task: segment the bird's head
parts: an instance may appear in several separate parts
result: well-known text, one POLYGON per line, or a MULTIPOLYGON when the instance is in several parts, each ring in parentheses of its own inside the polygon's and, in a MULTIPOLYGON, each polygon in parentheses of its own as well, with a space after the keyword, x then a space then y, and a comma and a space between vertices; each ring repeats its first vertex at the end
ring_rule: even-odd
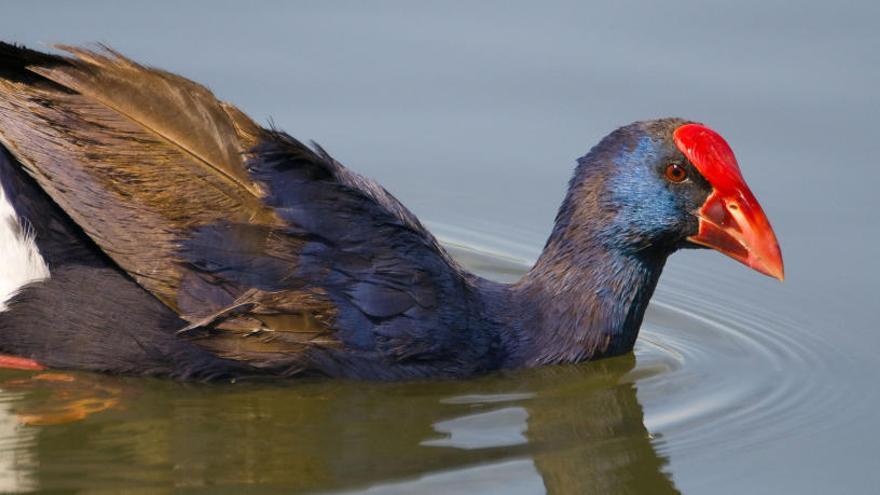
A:
POLYGON ((586 225, 594 226, 580 236, 593 236, 613 249, 631 252, 650 251, 668 254, 681 247, 708 247, 727 255, 762 273, 782 280, 784 275, 783 261, 776 237, 765 214, 744 180, 732 150, 721 136, 704 125, 677 119, 662 119, 635 123, 618 129, 606 137, 585 156, 581 158, 557 224, 557 231, 567 231, 565 237, 578 236, 578 229, 584 230, 586 225))

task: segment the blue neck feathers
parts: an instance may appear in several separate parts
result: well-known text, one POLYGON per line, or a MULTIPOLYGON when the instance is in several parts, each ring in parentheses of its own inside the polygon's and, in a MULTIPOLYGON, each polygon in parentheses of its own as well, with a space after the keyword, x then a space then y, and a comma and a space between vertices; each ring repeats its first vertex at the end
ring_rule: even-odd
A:
POLYGON ((514 348, 510 353, 509 366, 535 366, 548 363, 574 362, 628 352, 633 348, 646 309, 666 260, 673 249, 644 235, 646 225, 658 225, 666 213, 665 188, 655 188, 658 192, 652 196, 653 191, 631 190, 650 183, 649 169, 632 164, 651 162, 653 141, 635 136, 626 147, 603 142, 580 161, 556 220, 555 227, 539 260, 522 280, 504 290, 505 311, 515 316, 505 323, 516 333, 514 348), (634 198, 644 200, 647 196, 648 201, 641 205, 634 198))

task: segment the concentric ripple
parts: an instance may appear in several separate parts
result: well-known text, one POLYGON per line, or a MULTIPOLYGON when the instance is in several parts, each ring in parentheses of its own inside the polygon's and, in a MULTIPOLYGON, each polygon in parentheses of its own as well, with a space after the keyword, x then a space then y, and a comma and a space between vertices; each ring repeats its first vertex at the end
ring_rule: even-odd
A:
MULTIPOLYGON (((808 435, 860 418, 872 392, 842 386, 834 378, 858 368, 834 344, 831 335, 815 331, 815 322, 800 323, 792 309, 774 308, 753 279, 712 280, 713 274, 681 272, 678 267, 663 278, 647 314, 633 354, 588 363, 495 373, 473 379, 371 384, 336 380, 300 380, 201 385, 77 373, 73 374, 11 372, 0 374, 0 491, 89 489, 99 480, 109 488, 155 488, 156 480, 181 480, 188 486, 224 487, 231 493, 257 482, 292 492, 415 493, 679 493, 674 480, 683 467, 701 469, 701 460, 716 456, 723 466, 730 457, 744 458, 762 443, 808 435)), ((521 245, 483 235, 446 243, 460 264, 488 278, 510 282, 521 277, 535 254, 521 245)), ((701 476, 704 486, 711 487, 723 468, 701 476)))
POLYGON ((667 448, 673 451, 721 454, 793 434, 807 432, 821 425, 827 427, 843 419, 828 421, 829 416, 841 412, 834 406, 844 399, 845 392, 821 378, 843 356, 834 356, 832 349, 800 332, 795 324, 775 314, 734 301, 714 302, 695 296, 692 289, 665 289, 657 295, 647 315, 636 351, 638 358, 659 354, 677 362, 678 366, 665 373, 638 381, 639 395, 646 410, 645 424, 649 430, 663 432, 667 448))
MULTIPOLYGON (((782 311, 773 312, 743 297, 736 298, 727 293, 706 295, 703 288, 713 283, 701 273, 701 286, 678 280, 663 280, 648 310, 635 351, 638 363, 626 377, 636 385, 645 414, 644 424, 652 434, 663 439, 658 445, 658 450, 679 455, 721 455, 794 434, 801 435, 846 422, 847 413, 839 408, 840 403, 852 403, 859 400, 822 377, 847 365, 847 358, 830 343, 819 340, 782 311)), ((529 262, 500 254, 504 247, 484 251, 453 243, 452 250, 462 263, 490 278, 510 280, 513 274, 526 272, 529 262), (501 274, 494 274, 492 267, 503 263, 501 274)), ((728 287, 726 291, 735 293, 737 288, 728 287)))

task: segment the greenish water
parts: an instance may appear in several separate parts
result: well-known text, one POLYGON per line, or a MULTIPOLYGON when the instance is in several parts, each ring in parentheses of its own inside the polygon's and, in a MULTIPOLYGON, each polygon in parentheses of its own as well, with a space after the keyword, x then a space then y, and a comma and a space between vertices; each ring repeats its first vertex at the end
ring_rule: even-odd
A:
POLYGON ((535 259, 548 233, 576 159, 617 126, 648 117, 679 116, 702 121, 724 135, 737 154, 743 173, 773 223, 785 257, 787 279, 783 285, 709 251, 674 254, 666 268, 633 355, 590 364, 494 375, 468 381, 383 384, 332 382, 247 383, 203 385, 103 376, 0 373, 0 491, 262 493, 321 492, 516 494, 551 493, 872 494, 880 487, 877 293, 879 224, 877 220, 877 117, 880 113, 880 3, 865 0, 784 2, 767 0, 638 2, 410 1, 119 2, 86 0, 78 2, 7 1, 0 4, 0 37, 45 49, 49 43, 107 42, 132 58, 198 79, 263 123, 269 120, 301 139, 316 139, 344 164, 381 182, 455 248, 454 254, 481 273, 502 280, 514 279, 535 259))
MULTIPOLYGON (((809 425, 834 397, 809 379, 822 371, 818 350, 786 338, 784 322, 764 319, 759 330, 739 312, 701 301, 699 313, 678 306, 693 297, 669 291, 658 296, 649 313, 635 354, 588 364, 501 373, 472 380, 382 384, 319 380, 217 384, 188 384, 162 380, 79 374, 3 372, 0 376, 0 489, 81 489, 91 492, 174 490, 207 493, 268 493, 282 491, 394 493, 678 493, 669 466, 669 454, 725 456, 809 425)), ((449 247, 466 267, 494 279, 509 280, 522 274, 526 266, 514 260, 455 244, 449 247)))

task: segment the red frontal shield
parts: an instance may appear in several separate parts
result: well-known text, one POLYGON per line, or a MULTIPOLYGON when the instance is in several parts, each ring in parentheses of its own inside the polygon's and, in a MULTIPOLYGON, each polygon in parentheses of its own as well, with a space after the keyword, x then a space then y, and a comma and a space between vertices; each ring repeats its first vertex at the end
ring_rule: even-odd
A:
POLYGON ((699 233, 688 238, 692 242, 715 249, 760 272, 780 280, 784 279, 784 266, 777 239, 764 212, 743 179, 736 159, 730 147, 721 136, 709 128, 699 124, 686 124, 677 128, 673 135, 675 144, 712 186, 713 191, 697 213, 699 220, 699 233))

